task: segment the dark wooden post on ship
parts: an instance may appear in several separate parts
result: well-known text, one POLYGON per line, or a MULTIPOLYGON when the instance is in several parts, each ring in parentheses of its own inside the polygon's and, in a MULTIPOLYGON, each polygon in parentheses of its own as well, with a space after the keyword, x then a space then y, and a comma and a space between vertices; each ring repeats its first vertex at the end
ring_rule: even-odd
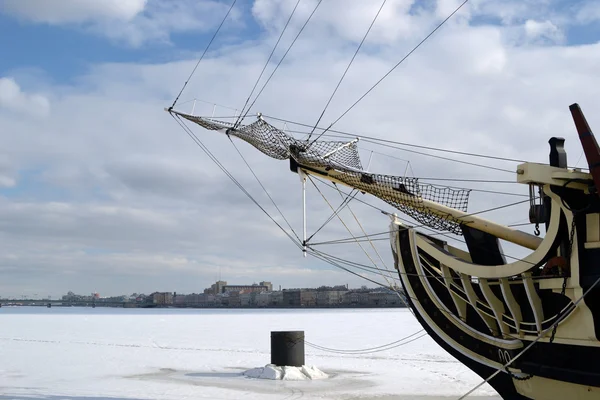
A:
POLYGON ((278 366, 289 366, 300 367, 305 365, 304 336, 304 331, 271 331, 271 364, 278 366))

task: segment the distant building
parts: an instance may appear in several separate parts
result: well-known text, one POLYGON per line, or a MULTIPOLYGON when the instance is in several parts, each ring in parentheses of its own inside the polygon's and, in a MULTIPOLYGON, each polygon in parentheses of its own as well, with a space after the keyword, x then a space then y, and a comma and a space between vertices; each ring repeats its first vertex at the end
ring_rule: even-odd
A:
POLYGON ((269 293, 269 305, 275 307, 279 307, 284 305, 283 291, 275 291, 269 293))
POLYGON ((227 285, 223 286, 222 293, 231 292, 241 292, 245 293, 258 292, 265 292, 269 291, 269 287, 273 287, 271 286, 253 284, 251 285, 227 285))
POLYGON ((348 305, 357 306, 364 306, 368 305, 369 301, 369 291, 366 289, 359 289, 355 290, 351 290, 346 293, 344 297, 344 303, 348 305))
POLYGON ((256 293, 255 300, 255 306, 260 307, 266 307, 270 305, 272 296, 273 296, 274 292, 263 292, 259 293, 256 293))
POLYGON ((283 300, 282 305, 289 307, 312 307, 316 306, 317 292, 315 289, 283 289, 283 300))
POLYGON ((153 304, 162 305, 169 305, 173 304, 173 294, 169 292, 156 292, 150 295, 151 299, 152 297, 152 302, 153 304))
POLYGON ((268 292, 272 291, 272 282, 263 281, 258 284, 255 283, 251 285, 228 285, 226 281, 218 281, 210 287, 204 290, 204 294, 211 294, 216 295, 228 292, 238 292, 242 293, 261 292, 268 292))
POLYGON ((215 295, 218 294, 223 293, 223 287, 227 285, 227 283, 228 282, 219 280, 209 288, 205 289, 204 292, 206 294, 211 294, 215 295))
POLYGON ((243 307, 247 307, 254 306, 254 302, 252 296, 252 295, 256 295, 256 291, 251 293, 240 293, 239 297, 240 301, 240 306, 243 307))

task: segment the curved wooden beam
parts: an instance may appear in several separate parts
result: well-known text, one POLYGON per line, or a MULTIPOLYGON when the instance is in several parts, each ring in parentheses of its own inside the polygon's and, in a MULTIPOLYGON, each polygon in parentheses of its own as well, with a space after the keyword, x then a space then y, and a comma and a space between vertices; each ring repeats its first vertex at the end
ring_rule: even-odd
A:
POLYGON ((519 275, 529 270, 535 265, 541 263, 548 255, 554 245, 559 232, 560 222, 560 218, 562 211, 560 207, 555 201, 551 208, 551 215, 549 229, 542 242, 536 250, 521 260, 516 261, 508 264, 492 266, 475 264, 470 262, 465 261, 442 249, 414 231, 411 232, 418 247, 437 260, 455 271, 465 275, 474 276, 481 278, 496 279, 519 275))

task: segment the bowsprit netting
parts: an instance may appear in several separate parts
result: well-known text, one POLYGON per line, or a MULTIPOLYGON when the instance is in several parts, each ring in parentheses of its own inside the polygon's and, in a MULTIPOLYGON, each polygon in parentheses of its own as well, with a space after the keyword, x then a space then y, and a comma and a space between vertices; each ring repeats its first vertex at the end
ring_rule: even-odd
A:
POLYGON ((362 191, 368 192, 396 208, 405 214, 411 217, 421 224, 436 230, 446 231, 461 235, 460 221, 451 215, 441 215, 434 213, 422 200, 428 200, 466 213, 470 189, 456 189, 419 183, 418 178, 400 177, 396 176, 364 173, 350 171, 346 171, 342 174, 336 175, 337 179, 350 186, 362 191))
POLYGON ((439 211, 434 213, 423 201, 427 200, 466 213, 470 190, 449 188, 419 183, 418 178, 411 178, 388 175, 372 174, 363 171, 355 139, 351 142, 329 141, 318 141, 309 146, 307 141, 298 140, 266 122, 259 116, 258 120, 248 125, 236 127, 229 123, 172 111, 170 111, 209 130, 216 130, 245 141, 270 157, 281 160, 293 158, 300 166, 336 171, 335 179, 361 191, 370 193, 408 215, 423 225, 438 230, 461 234, 460 221, 450 215, 440 215, 439 211))

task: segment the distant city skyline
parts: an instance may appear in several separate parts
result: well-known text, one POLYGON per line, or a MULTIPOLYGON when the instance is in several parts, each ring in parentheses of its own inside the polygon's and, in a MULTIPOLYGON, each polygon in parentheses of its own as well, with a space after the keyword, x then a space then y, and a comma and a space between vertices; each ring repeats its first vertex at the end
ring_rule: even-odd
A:
MULTIPOLYGON (((34 293, 30 294, 24 293, 13 295, 6 295, 0 292, 0 299, 14 299, 16 300, 25 298, 34 300, 37 299, 59 299, 67 293, 70 292, 77 295, 90 296, 96 295, 100 298, 108 297, 125 296, 144 294, 148 294, 156 292, 167 292, 176 293, 180 295, 207 293, 216 284, 212 283, 203 288, 200 288, 195 291, 190 292, 186 292, 175 290, 161 290, 139 291, 132 291, 121 293, 114 293, 97 291, 85 292, 76 288, 63 293, 47 294, 34 293)), ((226 284, 220 287, 230 286, 250 287, 254 285, 260 286, 261 283, 267 283, 271 289, 275 291, 284 290, 304 288, 318 288, 321 286, 332 287, 343 286, 349 288, 359 289, 362 287, 373 289, 382 287, 371 284, 370 286, 367 281, 355 287, 351 287, 347 284, 311 286, 298 287, 294 286, 288 287, 273 284, 267 281, 254 282, 250 283, 234 283, 230 284, 226 281, 217 280, 216 283, 223 282, 226 284)))

